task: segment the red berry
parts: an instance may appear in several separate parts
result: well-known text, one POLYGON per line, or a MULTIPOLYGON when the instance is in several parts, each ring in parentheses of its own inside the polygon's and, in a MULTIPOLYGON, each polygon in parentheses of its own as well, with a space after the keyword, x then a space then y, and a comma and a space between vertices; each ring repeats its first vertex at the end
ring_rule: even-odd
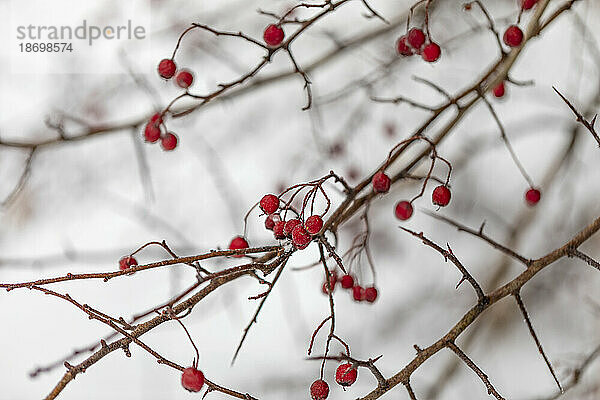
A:
POLYGON ((283 233, 284 233, 286 237, 290 238, 293 230, 297 225, 301 224, 300 220, 298 219, 291 219, 287 221, 286 221, 284 226, 284 230, 283 233))
POLYGON ((413 51, 409 45, 407 41, 407 36, 403 36, 398 39, 398 40, 396 44, 397 53, 403 56, 411 56, 413 53, 413 51))
POLYGON ((178 72, 175 80, 177 85, 182 88, 187 88, 191 86, 193 82, 193 76, 191 72, 187 70, 180 70, 182 71, 178 72))
POLYGON ((351 275, 347 274, 341 278, 341 284, 342 288, 347 289, 353 288, 354 284, 354 279, 351 275))
POLYGON ((524 36, 522 31, 519 27, 515 25, 510 25, 506 30, 503 36, 503 40, 505 44, 511 47, 517 47, 521 44, 523 40, 523 36, 524 36))
POLYGON ((525 197, 526 201, 529 206, 534 206, 540 201, 541 197, 541 193, 538 189, 531 188, 526 192, 525 197))
POLYGON ((279 221, 274 224, 273 229, 274 237, 277 239, 282 240, 280 239, 285 239, 284 229, 285 223, 284 221, 279 221))
POLYGON ((265 228, 269 230, 273 230, 275 223, 276 223, 282 220, 279 214, 271 214, 267 216, 265 220, 265 228))
POLYGON ((144 137, 147 142, 152 143, 156 142, 160 137, 161 136, 161 132, 159 127, 156 123, 152 122, 149 122, 146 126, 144 132, 144 137))
POLYGON ((414 49, 418 50, 422 47, 425 42, 425 35, 421 29, 415 28, 411 28, 413 29, 410 29, 407 35, 407 40, 409 45, 413 47, 414 49))
POLYGON ((195 368, 189 367, 184 370, 182 375, 181 382, 183 387, 187 390, 191 392, 199 392, 204 384, 205 382, 205 378, 203 373, 195 368))
POLYGON ((521 6, 523 10, 528 10, 532 8, 537 4, 538 0, 521 0, 521 6))
POLYGON ((328 152, 332 157, 337 157, 343 154, 345 149, 343 144, 338 142, 333 144, 329 147, 328 152))
MULTIPOLYGON (((330 275, 329 282, 332 292, 335 288, 335 286, 337 282, 337 274, 335 270, 334 271, 330 271, 330 275)), ((324 294, 327 294, 328 292, 327 280, 325 280, 325 282, 323 284, 322 290, 324 294)))
POLYGON ((319 379, 313 382, 310 388, 310 392, 312 400, 325 400, 328 396, 329 392, 329 388, 328 384, 324 381, 319 379))
POLYGON ((125 270, 131 267, 138 265, 137 261, 134 257, 130 256, 125 256, 119 260, 119 269, 121 270, 125 270))
POLYGON ((357 377, 357 370, 353 368, 351 363, 346 363, 339 366, 336 371, 336 381, 339 385, 344 386, 350 386, 356 381, 357 377))
POLYGON ((360 301, 364 300, 364 294, 365 296, 364 290, 361 286, 357 285, 355 286, 353 286, 353 297, 355 301, 360 301))
POLYGON ((496 98, 500 98, 504 96, 505 92, 505 86, 504 82, 500 82, 493 90, 493 93, 496 98))
POLYGON ((272 24, 267 26, 264 32, 263 36, 265 43, 269 46, 274 47, 280 45, 284 38, 284 31, 277 25, 272 24))
POLYGON ((161 144, 162 148, 166 151, 170 151, 176 148, 178 141, 177 136, 172 133, 169 132, 164 135, 161 139, 161 144))
POLYGON ((334 270, 330 271, 330 279, 332 287, 336 285, 338 278, 337 276, 337 272, 334 270))
POLYGON ((360 171, 357 170, 356 167, 352 166, 348 169, 347 174, 349 179, 353 181, 357 180, 359 177, 360 171))
POLYGON ((441 54, 441 49, 438 44, 432 42, 432 43, 427 44, 423 49, 421 54, 423 59, 427 62, 434 62, 438 60, 441 54))
POLYGON ((393 138, 396 134, 396 126, 393 122, 389 122, 384 125, 384 131, 387 137, 393 138))
POLYGON ((161 77, 165 79, 169 79, 173 77, 176 71, 176 66, 175 62, 171 59, 165 59, 161 60, 158 66, 158 72, 161 77))
POLYGON ((160 113, 156 113, 151 117, 150 122, 155 124, 158 125, 162 124, 163 120, 162 119, 162 114, 160 113))
MULTIPOLYGON (((235 250, 249 248, 249 245, 246 239, 240 236, 237 236, 232 239, 230 243, 229 248, 231 250, 235 250)), ((235 255, 234 257, 238 258, 243 257, 243 255, 235 255)))
POLYGON ((450 201, 451 197, 451 193, 447 186, 441 185, 434 189, 432 196, 432 200, 433 204, 443 207, 448 205, 450 201))
POLYGON ((313 235, 316 234, 321 231, 322 228, 324 223, 323 222, 322 218, 318 215, 313 215, 308 218, 307 219, 305 223, 305 227, 308 233, 313 235))
POLYGON ((369 287, 365 289, 365 300, 371 303, 373 303, 376 299, 378 295, 378 292, 376 288, 374 287, 369 287))
POLYGON ((410 202, 406 201, 401 201, 396 204, 395 211, 395 216, 400 220, 407 220, 411 217, 413 212, 413 208, 410 202))
POLYGON ((292 242, 296 248, 301 250, 307 247, 312 239, 310 235, 301 224, 295 227, 292 232, 292 242))
POLYGON ((373 188, 376 193, 385 193, 389 191, 391 185, 391 181, 390 179, 384 172, 380 171, 381 172, 378 172, 373 176, 372 181, 373 188))
POLYGON ((260 201, 260 208, 267 214, 271 214, 275 212, 279 207, 279 198, 276 196, 272 194, 266 194, 260 201))
MULTIPOLYGON (((324 294, 328 294, 329 293, 329 289, 327 283, 327 281, 324 281, 322 287, 322 291, 324 294)), ((331 287, 332 293, 335 288, 334 284, 333 286, 332 284, 331 287)))

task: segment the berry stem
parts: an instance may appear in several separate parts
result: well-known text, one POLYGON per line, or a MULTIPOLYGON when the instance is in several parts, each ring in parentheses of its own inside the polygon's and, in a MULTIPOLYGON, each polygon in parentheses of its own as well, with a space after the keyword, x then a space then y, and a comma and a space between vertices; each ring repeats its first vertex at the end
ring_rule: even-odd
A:
POLYGON ((516 153, 509 140, 504 127, 491 103, 487 99, 483 93, 480 93, 480 96, 490 112, 500 131, 501 137, 515 164, 523 177, 531 188, 536 187, 532 179, 528 174, 516 154, 516 153))

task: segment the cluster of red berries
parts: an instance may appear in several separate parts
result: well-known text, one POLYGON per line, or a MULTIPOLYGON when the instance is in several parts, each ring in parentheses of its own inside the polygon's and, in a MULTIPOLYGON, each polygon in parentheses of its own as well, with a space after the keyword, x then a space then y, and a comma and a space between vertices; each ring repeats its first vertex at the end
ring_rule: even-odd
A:
MULTIPOLYGON (((285 221, 278 212, 280 208, 280 201, 278 197, 273 194, 266 194, 261 200, 259 204, 260 208, 267 216, 265 220, 265 228, 269 230, 273 231, 274 237, 279 240, 291 239, 292 243, 297 249, 301 250, 306 248, 317 234, 321 231, 324 225, 324 221, 320 215, 312 215, 303 222, 300 218, 292 218, 285 221)), ((249 244, 245 238, 238 236, 230 241, 229 249, 234 250, 248 248, 249 244)), ((237 255, 234 257, 241 257, 241 255, 237 255)))
POLYGON ((189 88, 192 84, 194 79, 192 72, 186 69, 182 69, 178 71, 176 64, 173 59, 164 59, 159 62, 158 68, 158 72, 160 76, 164 79, 168 80, 175 76, 175 84, 180 87, 185 89, 189 88))
POLYGON ((205 383, 205 379, 204 375, 201 371, 194 367, 190 367, 183 370, 181 381, 183 387, 190 392, 199 392, 205 383))
MULTIPOLYGON (((358 370, 349 363, 339 365, 336 371, 336 383, 343 387, 351 386, 356 381, 358 374, 358 370)), ((326 400, 329 394, 329 386, 324 380, 320 379, 314 381, 310 387, 310 395, 313 400, 326 400)))
MULTIPOLYGON (((451 193, 447 185, 439 185, 432 191, 432 203, 440 207, 443 207, 448 205, 451 199, 451 193)), ((385 172, 379 171, 372 177, 372 185, 374 193, 386 193, 389 191, 391 184, 391 180, 385 172)), ((413 215, 413 208, 411 202, 404 200, 397 202, 395 209, 395 216, 400 220, 407 220, 413 215)))
POLYGON ((322 217, 318 215, 312 215, 303 222, 300 218, 293 218, 286 221, 282 219, 278 211, 280 207, 280 201, 278 197, 272 194, 266 194, 260 201, 260 208, 267 216, 265 220, 265 228, 273 231, 274 237, 280 241, 287 238, 292 240, 292 244, 299 250, 306 248, 312 240, 314 235, 316 235, 322 230, 324 223, 322 217))
MULTIPOLYGON (((174 150, 177 146, 178 142, 177 136, 173 133, 166 130, 163 119, 163 113, 157 113, 152 116, 150 120, 146 125, 144 131, 144 137, 147 143, 156 143, 160 138, 162 148, 166 151, 174 150), (164 127, 164 134, 162 131, 161 127, 164 127)), ((162 59, 158 65, 158 74, 164 79, 168 80, 175 76, 175 83, 180 87, 186 89, 192 85, 193 81, 193 75, 189 70, 185 69, 177 71, 177 66, 173 59, 162 59)))
POLYGON ((339 281, 338 279, 336 271, 331 271, 329 285, 327 281, 322 284, 322 290, 325 295, 329 292, 329 287, 334 291, 338 281, 343 289, 352 290, 353 299, 358 302, 366 301, 373 304, 378 296, 378 290, 373 286, 364 288, 357 283, 352 275, 348 274, 343 275, 339 281))
MULTIPOLYGON (((446 185, 439 185, 433 190, 432 195, 432 203, 437 206, 444 207, 448 205, 451 199, 451 193, 449 189, 446 185)), ((396 218, 402 221, 408 220, 412 216, 413 212, 413 208, 411 202, 406 200, 402 200, 397 203, 394 210, 396 218)))
POLYGON ((434 62, 438 60, 441 54, 441 49, 439 45, 431 40, 431 38, 427 38, 426 34, 420 28, 411 28, 406 35, 401 36, 396 43, 396 48, 398 53, 403 56, 411 56, 419 53, 424 61, 430 62, 434 62))
POLYGON ((166 131, 166 127, 164 124, 163 118, 161 113, 157 113, 152 116, 150 120, 146 125, 144 131, 144 137, 146 142, 151 143, 156 143, 160 138, 162 148, 166 151, 170 151, 175 149, 177 145, 178 141, 177 137, 174 133, 166 131), (162 131, 161 127, 165 128, 164 129, 164 134, 162 131))
POLYGON ((284 39, 285 35, 283 30, 280 26, 273 24, 266 26, 263 34, 263 38, 266 44, 270 47, 276 47, 280 45, 284 39))

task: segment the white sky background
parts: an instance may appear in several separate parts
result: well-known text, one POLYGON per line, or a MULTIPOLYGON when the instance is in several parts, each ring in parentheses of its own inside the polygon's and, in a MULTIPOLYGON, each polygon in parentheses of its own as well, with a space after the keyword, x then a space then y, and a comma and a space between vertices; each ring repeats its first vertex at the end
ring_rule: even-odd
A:
MULTIPOLYGON (((289 185, 322 176, 331 169, 344 175, 353 167, 363 176, 375 169, 393 145, 410 134, 428 115, 407 105, 372 104, 363 89, 318 109, 320 123, 315 131, 316 111, 301 111, 305 101, 301 78, 295 77, 222 103, 218 103, 167 124, 181 139, 176 151, 165 154, 158 145, 142 144, 140 131, 134 133, 148 160, 153 198, 142 185, 132 135, 126 131, 45 149, 37 153, 28 182, 13 205, 0 211, 0 281, 9 282, 71 273, 115 270, 120 257, 147 242, 164 239, 181 255, 199 254, 227 243, 242 230, 242 216, 264 193, 276 191, 281 182, 289 185), (332 159, 314 137, 327 144, 342 136, 347 147, 344 156, 332 159), (396 138, 386 138, 383 126, 390 121, 398 126, 396 138), (347 124, 355 113, 362 113, 352 127, 347 124)), ((279 12, 291 3, 280 1, 223 1, 213 2, 152 1, 149 48, 111 48, 115 74, 13 74, 8 49, 0 49, 0 135, 3 139, 38 140, 56 135, 44 125, 44 119, 64 112, 94 123, 133 120, 151 114, 154 104, 164 105, 181 92, 171 83, 160 80, 155 71, 157 61, 170 55, 180 32, 191 22, 203 22, 222 30, 241 30, 258 39, 270 19, 255 12, 259 8, 279 12), (158 97, 151 96, 133 81, 128 69, 149 83, 158 97)), ((328 302, 321 292, 322 272, 320 268, 302 272, 287 271, 268 300, 234 367, 229 366, 232 354, 257 303, 246 299, 264 290, 248 278, 209 295, 185 321, 201 351, 200 367, 212 381, 263 399, 307 399, 309 384, 318 376, 319 363, 304 360, 312 331, 328 313, 328 302)), ((387 377, 400 370, 414 355, 413 343, 426 347, 452 327, 475 300, 468 285, 453 289, 460 275, 436 253, 400 231, 392 210, 396 201, 413 196, 420 189, 413 184, 400 184, 371 207, 372 245, 380 297, 375 304, 356 304, 339 287, 336 292, 338 334, 350 344, 353 356, 364 359, 384 354, 378 365, 387 377)), ((514 79, 536 81, 533 87, 508 86, 506 100, 494 104, 518 153, 533 180, 540 183, 566 142, 574 118, 552 89, 553 84, 583 109, 599 87, 598 70, 568 13, 526 48, 512 72, 514 79)), ((30 380, 28 373, 104 336, 109 330, 67 303, 24 289, 0 294, 0 400, 34 399, 46 395, 62 375, 63 367, 30 380)), ((453 163, 468 157, 452 177, 452 204, 439 212, 476 228, 485 219, 487 233, 504 242, 509 224, 523 212, 526 184, 499 139, 497 128, 484 106, 475 107, 438 150, 453 163), (483 140, 490 144, 474 152, 469 147, 483 140)), ((579 261, 566 259, 547 269, 526 286, 522 294, 547 353, 559 371, 565 371, 598 344, 598 318, 589 299, 597 299, 600 275, 579 261)), ((474 20, 460 11, 459 2, 447 2, 432 17, 431 32, 442 45, 441 61, 429 66, 416 57, 398 63, 389 79, 374 87, 374 95, 389 97, 401 95, 433 105, 442 100, 436 92, 412 80, 413 74, 430 80, 455 93, 468 86, 497 56, 494 40, 487 31, 451 39, 468 30, 474 20)), ((467 351, 507 399, 527 399, 554 393, 554 384, 512 300, 506 299, 482 316, 477 341, 467 351), (500 320, 496 334, 485 327, 500 320)), ((598 146, 583 131, 572 164, 543 196, 517 250, 529 257, 537 257, 559 246, 598 214, 598 146)), ((68 385, 61 399, 185 399, 194 396, 181 389, 179 372, 158 364, 139 347, 131 345, 132 359, 114 351, 68 385)), ((103 282, 74 282, 53 287, 110 314, 127 317, 162 302, 194 281, 194 275, 185 265, 103 282)), ((202 93, 249 70, 262 55, 246 42, 195 32, 185 38, 176 62, 195 72, 194 92, 202 93)), ((417 212, 406 225, 451 248, 484 286, 503 255, 476 240, 426 216, 420 209, 435 210, 429 199, 432 186, 416 204, 417 212)), ((393 55, 395 38, 404 31, 400 27, 395 33, 370 42, 311 74, 315 101, 364 76, 393 55)), ((299 64, 306 64, 333 48, 329 33, 342 40, 381 26, 380 20, 362 18, 364 10, 358 1, 325 18, 293 46, 299 64)), ((190 364, 194 352, 180 326, 173 321, 149 333, 144 341, 178 364, 190 364)), ((440 399, 486 399, 485 387, 463 364, 459 373, 440 395, 440 399)), ((0 194, 4 199, 23 169, 24 154, 0 147, 0 194)), ((421 399, 453 355, 443 350, 413 375, 412 385, 421 399)), ((329 363, 325 373, 331 388, 330 399, 358 398, 377 384, 367 371, 360 371, 357 383, 344 393, 334 382, 335 363, 329 363)), ((600 9, 592 0, 582 1, 575 9, 599 42, 600 9)), ((274 244, 255 213, 248 234, 252 245, 274 244)), ((514 1, 484 1, 495 18, 515 17, 514 1)), ((370 1, 390 20, 407 8, 408 1, 370 1)), ((342 228, 340 243, 347 246, 360 227, 357 218, 342 228)), ((307 265, 318 253, 313 246, 294 257, 289 267, 307 265)), ((280 53, 263 74, 289 69, 289 60, 280 53)), ((0 2, 0 33, 6 38, 9 1, 0 2)), ((137 259, 145 264, 165 257, 158 251, 146 251, 137 259)), ((585 374, 583 388, 598 384, 598 367, 585 374)), ((583 247, 591 256, 599 257, 597 236, 583 247)), ((398 386, 383 398, 408 398, 404 389, 398 386)), ((362 272, 363 283, 373 279, 365 265, 362 272)), ((564 398, 586 398, 584 390, 564 398)), ((511 278, 523 268, 513 263, 511 278)), ((324 341, 318 339, 315 353, 320 354, 324 341)), ((225 398, 216 392, 207 398, 225 398)), ((445 175, 441 164, 436 175, 445 175)))

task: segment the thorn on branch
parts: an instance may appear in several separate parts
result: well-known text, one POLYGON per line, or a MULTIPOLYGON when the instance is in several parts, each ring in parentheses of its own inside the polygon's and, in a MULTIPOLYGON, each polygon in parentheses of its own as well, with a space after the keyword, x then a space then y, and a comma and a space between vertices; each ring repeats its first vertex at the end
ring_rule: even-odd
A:
POLYGON ((585 119, 581 113, 576 109, 568 99, 564 96, 553 86, 553 90, 556 92, 572 111, 575 115, 578 122, 582 124, 592 135, 600 147, 600 137, 595 129, 595 123, 597 118, 596 114, 593 119, 589 122, 585 119))
POLYGON ((445 261, 450 260, 457 268, 461 272, 463 277, 457 286, 457 287, 465 280, 469 282, 475 291, 480 302, 481 303, 485 303, 485 299, 486 297, 480 285, 453 253, 448 245, 449 250, 446 250, 425 237, 421 231, 421 233, 417 233, 406 228, 400 227, 403 230, 420 239, 426 245, 437 251, 444 257, 445 261))

